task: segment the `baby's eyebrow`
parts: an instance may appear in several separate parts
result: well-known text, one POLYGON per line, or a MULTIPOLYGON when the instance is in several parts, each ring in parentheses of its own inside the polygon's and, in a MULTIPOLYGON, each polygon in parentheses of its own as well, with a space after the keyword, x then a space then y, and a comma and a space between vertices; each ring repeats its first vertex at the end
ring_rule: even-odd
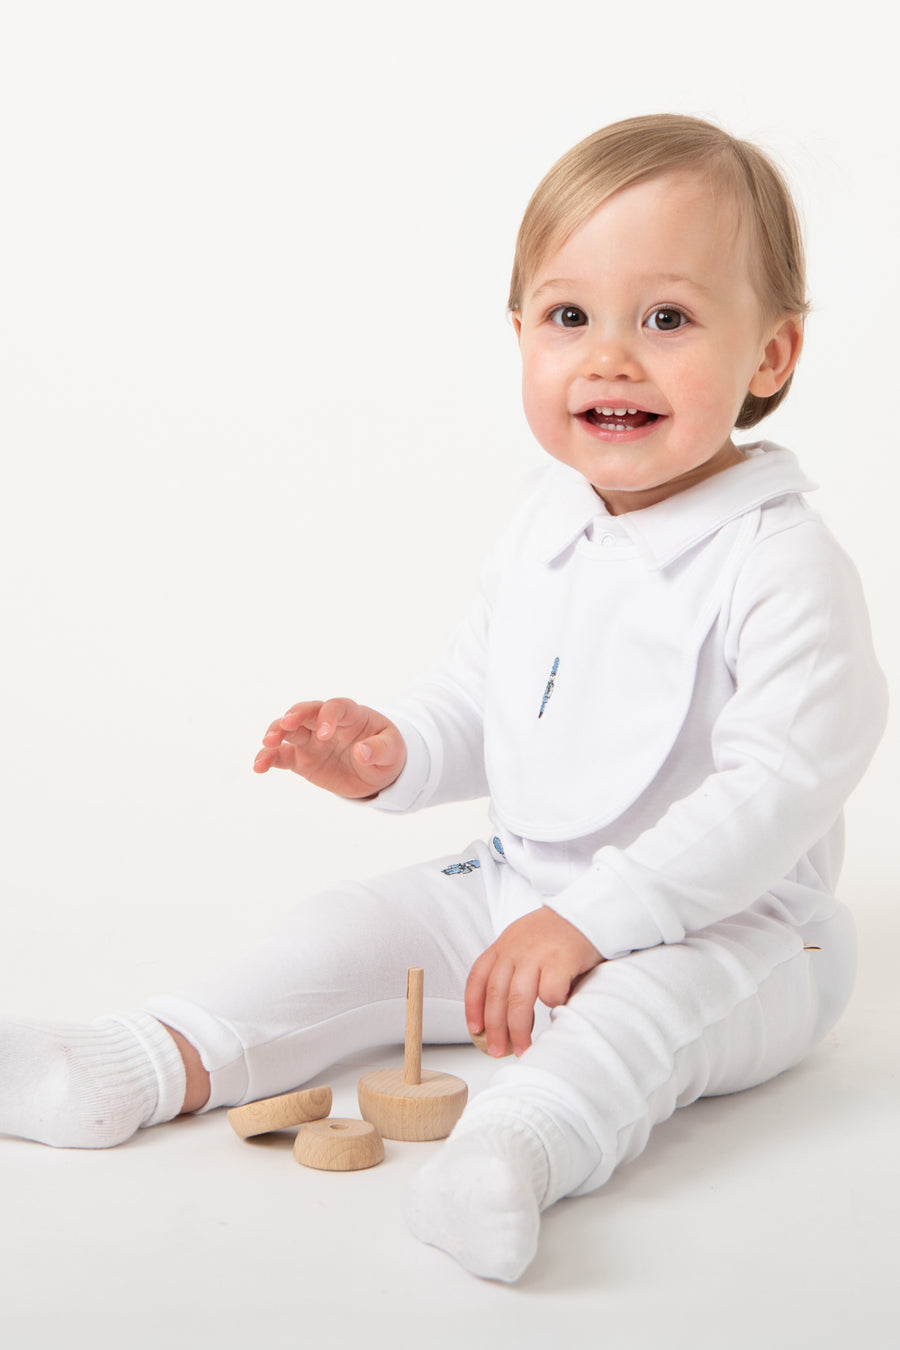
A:
POLYGON ((646 280, 655 284, 685 284, 706 294, 712 294, 711 287, 693 277, 687 275, 674 273, 659 273, 648 276, 646 280))
MULTIPOLYGON (((685 284, 704 294, 712 294, 712 288, 694 277, 678 273, 664 272, 643 275, 639 280, 642 284, 655 286, 678 285, 685 284)), ((585 284, 584 279, 579 280, 568 278, 552 278, 543 282, 531 292, 531 298, 536 299, 547 291, 574 291, 585 284)))
POLYGON ((579 283, 571 279, 560 278, 556 279, 551 279, 544 282, 532 291, 532 297, 539 297, 544 291, 559 289, 565 290, 577 287, 579 283))

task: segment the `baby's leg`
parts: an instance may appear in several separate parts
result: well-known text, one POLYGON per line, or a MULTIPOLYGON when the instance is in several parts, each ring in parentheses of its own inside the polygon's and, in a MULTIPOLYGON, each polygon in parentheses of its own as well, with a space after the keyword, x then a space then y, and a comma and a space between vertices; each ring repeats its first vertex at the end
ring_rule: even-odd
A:
POLYGON ((407 967, 420 964, 427 971, 423 1035, 432 1042, 467 1041, 462 997, 470 964, 494 938, 484 894, 484 873, 494 866, 487 848, 476 844, 464 853, 360 884, 343 883, 298 905, 273 933, 222 970, 204 978, 181 995, 150 998, 141 1009, 84 1026, 0 1021, 0 1130, 64 1147, 102 1147, 121 1142, 139 1127, 169 1119, 191 1104, 207 1106, 233 1105, 295 1088, 344 1055, 402 1038, 407 967), (442 870, 461 859, 478 858, 482 866, 450 875, 442 870), (204 1085, 199 1102, 189 1096, 201 1079, 204 1085))
POLYGON ((750 912, 688 937, 682 945, 658 947, 601 965, 586 978, 524 1057, 501 1068, 489 1087, 467 1109, 446 1146, 414 1181, 406 1210, 410 1225, 420 1238, 447 1251, 477 1275, 510 1281, 518 1279, 536 1252, 540 1212, 563 1196, 583 1194, 602 1186, 619 1164, 634 1159, 643 1149, 654 1126, 699 1097, 751 1088, 796 1063, 823 1037, 844 1006, 852 984, 855 946, 850 918, 841 910, 833 920, 800 934, 761 912, 750 912), (804 950, 804 938, 823 950, 804 950))
POLYGON ((431 1043, 468 1042, 462 997, 470 965, 493 939, 483 875, 495 865, 486 846, 477 843, 462 854, 416 866, 362 883, 343 882, 297 905, 271 933, 235 961, 176 995, 147 999, 143 1009, 185 1036, 200 1052, 212 1083, 207 1109, 254 1100, 297 1087, 345 1055, 395 1041, 403 1035, 407 969, 415 964, 425 969, 424 1038, 431 1043), (470 871, 448 875, 443 869, 462 859, 480 860, 470 871))

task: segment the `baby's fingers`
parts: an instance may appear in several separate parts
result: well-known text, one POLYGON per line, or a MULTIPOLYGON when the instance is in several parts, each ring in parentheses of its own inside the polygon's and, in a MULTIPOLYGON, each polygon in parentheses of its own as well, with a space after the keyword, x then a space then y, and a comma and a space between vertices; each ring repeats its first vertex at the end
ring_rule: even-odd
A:
POLYGON ((484 1012, 485 996, 489 974, 496 958, 493 947, 486 950, 475 962, 471 968, 467 980, 464 997, 467 1026, 470 1034, 479 1034, 485 1030, 484 1012))
POLYGON ((509 1010, 511 990, 516 968, 510 958, 498 955, 492 967, 486 984, 484 1000, 484 1022, 488 1054, 501 1058, 506 1054, 510 1040, 509 1010))
POLYGON ((321 700, 296 704, 283 715, 272 722, 263 737, 263 746, 277 745, 287 736, 293 735, 302 729, 310 732, 315 728, 317 717, 322 706, 321 700))
POLYGON ((257 753, 253 763, 253 772, 258 773, 266 773, 270 768, 289 769, 294 768, 294 748, 285 742, 272 747, 265 747, 257 753))
POLYGON ((355 701, 345 698, 332 698, 323 703, 318 710, 315 722, 315 736, 321 740, 329 739, 337 732, 347 732, 351 738, 364 728, 366 717, 364 711, 355 701))
POLYGON ((405 763, 405 747, 402 737, 395 728, 391 727, 383 731, 355 744, 353 753, 358 763, 360 773, 365 775, 367 771, 382 776, 391 772, 396 778, 405 763))
POLYGON ((531 1034, 534 1024, 534 1011, 538 996, 539 973, 535 968, 527 967, 517 969, 510 987, 507 1006, 507 1018, 510 1040, 514 1055, 519 1056, 531 1045, 531 1034))

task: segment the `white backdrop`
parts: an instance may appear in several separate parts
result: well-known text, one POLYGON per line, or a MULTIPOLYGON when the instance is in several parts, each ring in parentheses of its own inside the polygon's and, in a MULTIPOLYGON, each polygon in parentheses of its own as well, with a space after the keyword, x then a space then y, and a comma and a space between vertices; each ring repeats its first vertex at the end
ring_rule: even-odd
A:
MULTIPOLYGON (((808 222, 814 311, 794 392, 764 433, 795 448, 824 490, 814 499, 856 558, 867 587, 883 662, 896 669, 895 534, 898 191, 894 142, 896 65, 870 0, 832 30, 819 7, 763 1, 739 11, 708 0, 648 1, 627 13, 581 0, 460 0, 441 8, 401 0, 333 6, 253 0, 3 4, 0 21, 0 547, 2 551, 0 1008, 39 1015, 91 1015, 172 985, 245 944, 301 893, 340 874, 363 875, 464 844, 483 827, 480 803, 394 821, 325 798, 295 778, 249 770, 265 724, 297 698, 349 693, 364 700, 385 697, 430 661, 465 608, 485 550, 519 494, 521 473, 539 461, 519 408, 517 357, 504 306, 513 239, 527 196, 550 163, 576 140, 607 121, 649 110, 706 115, 770 148, 789 171, 808 222)), ((875 998, 894 910, 893 735, 852 805, 847 887, 869 938, 866 977, 875 998)))

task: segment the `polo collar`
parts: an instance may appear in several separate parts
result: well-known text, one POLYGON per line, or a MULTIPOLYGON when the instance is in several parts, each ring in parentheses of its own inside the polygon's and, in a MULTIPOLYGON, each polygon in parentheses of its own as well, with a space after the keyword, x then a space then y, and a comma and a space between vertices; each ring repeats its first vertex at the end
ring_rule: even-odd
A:
MULTIPOLYGON (((739 447, 745 460, 659 503, 615 518, 652 568, 662 568, 732 520, 779 497, 814 490, 817 485, 804 474, 793 452, 768 441, 739 447)), ((566 466, 555 465, 550 468, 551 479, 537 537, 540 560, 550 563, 576 541, 597 517, 609 516, 604 504, 584 477, 566 466)))

